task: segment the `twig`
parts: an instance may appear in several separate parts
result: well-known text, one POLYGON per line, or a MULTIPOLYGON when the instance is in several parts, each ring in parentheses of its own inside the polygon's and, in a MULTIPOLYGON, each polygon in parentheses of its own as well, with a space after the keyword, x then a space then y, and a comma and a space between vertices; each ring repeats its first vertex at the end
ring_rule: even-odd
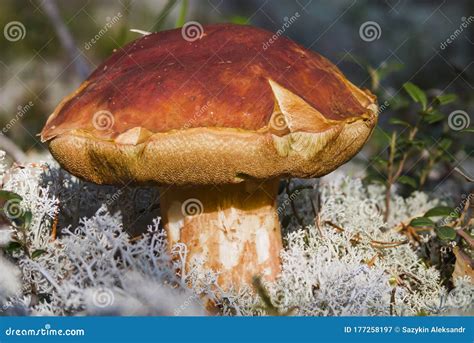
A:
MULTIPOLYGON (((401 158, 396 171, 393 170, 395 161, 396 145, 397 138, 395 132, 393 132, 392 135, 389 148, 389 158, 387 166, 387 183, 385 197, 385 206, 384 221, 388 221, 390 210, 391 191, 393 184, 395 184, 402 173, 406 162, 409 155, 410 150, 406 149, 401 158)), ((413 141, 418 131, 418 126, 421 120, 418 120, 417 124, 411 129, 408 135, 408 140, 409 142, 413 141)))
POLYGON ((59 217, 59 210, 57 210, 54 215, 51 232, 51 240, 56 240, 57 236, 57 229, 59 217))
POLYGON ((394 287, 391 292, 390 303, 390 315, 393 316, 394 314, 394 308, 396 304, 396 287, 394 287))
POLYGON ((474 178, 470 176, 466 173, 462 171, 457 167, 455 167, 454 170, 455 171, 464 177, 467 181, 472 183, 474 182, 474 178))
POLYGON ((456 231, 457 235, 458 235, 464 239, 471 247, 474 247, 474 239, 462 229, 456 231))
MULTIPOLYGON (((370 241, 370 245, 375 248, 383 249, 386 248, 391 248, 408 243, 408 240, 391 242, 386 242, 374 240, 369 237, 370 241)), ((324 224, 326 224, 334 228, 339 232, 345 232, 344 228, 341 227, 336 224, 335 224, 330 221, 325 221, 324 224)), ((352 239, 351 237, 351 242, 356 243, 360 242, 360 237, 358 232, 352 239)))
POLYGON ((372 246, 376 248, 383 249, 387 248, 391 248, 406 244, 410 241, 407 240, 394 242, 384 242, 372 240, 371 243, 372 246))
POLYGON ((151 31, 155 32, 160 30, 164 21, 165 21, 171 11, 175 5, 177 1, 178 0, 168 0, 168 1, 164 7, 159 14, 157 22, 156 22, 151 31))
POLYGON ((325 224, 329 225, 334 228, 339 232, 344 232, 345 230, 341 227, 335 224, 330 221, 324 221, 324 225, 325 224))
POLYGON ((6 152, 15 162, 20 163, 25 161, 26 160, 26 156, 25 154, 13 141, 3 134, 0 134, 0 148, 6 152))
POLYGON ((67 52, 75 67, 77 73, 83 80, 90 74, 90 69, 83 58, 80 51, 76 46, 75 42, 68 28, 64 23, 61 17, 55 0, 43 0, 41 3, 42 8, 43 8, 51 22, 56 32, 63 47, 67 52))

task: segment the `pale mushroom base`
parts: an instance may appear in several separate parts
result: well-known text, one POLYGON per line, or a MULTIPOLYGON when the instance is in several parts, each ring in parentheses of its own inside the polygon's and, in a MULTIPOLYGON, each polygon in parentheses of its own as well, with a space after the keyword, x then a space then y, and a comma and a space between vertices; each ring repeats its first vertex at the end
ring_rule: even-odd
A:
POLYGON ((162 216, 171 250, 176 243, 184 243, 186 247, 186 272, 195 267, 204 268, 218 273, 218 284, 225 289, 232 287, 238 288, 245 284, 251 285, 252 279, 257 276, 269 281, 275 280, 280 272, 280 252, 282 248, 282 241, 279 220, 276 208, 276 199, 278 187, 278 179, 273 180, 216 186, 179 187, 173 186, 161 188, 160 191, 162 216))

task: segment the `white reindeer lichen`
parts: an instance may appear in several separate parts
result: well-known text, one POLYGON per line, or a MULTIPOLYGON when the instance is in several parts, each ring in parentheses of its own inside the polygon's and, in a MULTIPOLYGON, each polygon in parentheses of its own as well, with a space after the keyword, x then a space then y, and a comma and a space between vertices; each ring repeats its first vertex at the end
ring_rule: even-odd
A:
MULTIPOLYGON (((11 263, 0 259, 0 306, 26 308, 27 314, 42 315, 108 314, 113 315, 204 315, 205 300, 212 302, 220 315, 269 315, 258 294, 249 288, 225 291, 218 287, 216 273, 203 269, 199 263, 192 266, 185 265, 186 245, 172 247, 170 256, 164 235, 159 225, 156 190, 102 187, 80 181, 64 172, 53 163, 40 163, 4 170, 4 189, 14 191, 23 197, 22 208, 32 211, 32 222, 26 233, 26 245, 12 254, 21 273, 21 286, 16 282, 18 275, 11 263), (137 234, 136 226, 142 226, 148 221, 148 228, 144 234, 137 234)), ((454 308, 459 312, 471 309, 473 288, 469 280, 459 279, 450 293, 441 285, 439 271, 426 267, 414 246, 408 243, 405 236, 394 230, 396 225, 422 213, 439 202, 417 192, 405 199, 393 194, 392 214, 386 224, 382 217, 384 188, 372 185, 365 187, 360 180, 341 179, 319 187, 321 198, 317 223, 302 228, 285 230, 285 248, 282 252, 282 273, 276 282, 264 284, 273 303, 280 313, 325 316, 354 315, 411 315, 420 313, 443 314, 454 308)), ((301 193, 296 200, 306 223, 311 219, 308 199, 301 193)), ((15 229, 14 236, 24 234, 15 229)), ((286 211, 292 210, 286 205, 281 208, 286 211)))

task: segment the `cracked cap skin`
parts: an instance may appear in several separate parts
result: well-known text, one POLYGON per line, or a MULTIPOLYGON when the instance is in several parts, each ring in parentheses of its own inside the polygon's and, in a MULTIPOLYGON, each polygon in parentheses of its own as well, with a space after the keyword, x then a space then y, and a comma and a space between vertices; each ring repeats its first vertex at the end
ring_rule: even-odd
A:
POLYGON ((100 184, 209 184, 238 183, 248 179, 264 179, 276 177, 319 177, 332 171, 355 155, 364 145, 377 122, 376 97, 367 90, 361 90, 348 81, 337 67, 323 57, 282 36, 270 43, 273 33, 256 27, 227 24, 205 25, 199 38, 193 41, 185 40, 180 29, 149 34, 116 51, 83 82, 78 90, 63 100, 51 115, 41 133, 42 142, 48 142, 50 151, 62 167, 78 177, 100 184))

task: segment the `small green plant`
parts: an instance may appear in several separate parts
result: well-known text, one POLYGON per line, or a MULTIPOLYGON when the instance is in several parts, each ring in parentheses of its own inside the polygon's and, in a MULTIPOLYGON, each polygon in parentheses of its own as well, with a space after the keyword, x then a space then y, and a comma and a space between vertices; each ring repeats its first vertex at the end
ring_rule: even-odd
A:
POLYGON ((427 264, 436 264, 442 275, 444 284, 451 286, 453 272, 456 273, 455 268, 459 269, 460 276, 465 275, 472 275, 474 263, 472 256, 474 255, 474 237, 472 237, 472 226, 474 222, 470 208, 474 194, 470 193, 457 208, 441 206, 430 209, 423 216, 414 218, 410 222, 405 228, 413 237, 421 243, 427 264), (420 240, 417 233, 429 232, 433 231, 435 235, 430 239, 426 241, 420 240), (442 255, 446 255, 444 259, 442 255))
POLYGON ((453 143, 450 130, 446 125, 437 125, 447 118, 447 114, 443 112, 445 106, 457 100, 456 94, 445 94, 434 96, 428 96, 426 92, 411 82, 402 85, 405 91, 415 105, 404 109, 410 113, 415 112, 408 121, 392 116, 389 121, 390 124, 403 127, 400 131, 383 132, 388 139, 388 146, 385 159, 382 154, 372 158, 372 173, 369 177, 385 184, 386 188, 384 220, 388 220, 391 208, 390 203, 393 186, 398 183, 404 185, 412 190, 423 188, 427 181, 429 173, 441 162, 451 163, 453 154, 450 150, 453 143))
POLYGON ((34 259, 42 255, 46 251, 41 249, 32 251, 30 249, 28 237, 28 233, 32 220, 32 212, 21 207, 22 197, 16 193, 4 190, 0 190, 0 199, 3 203, 3 207, 0 208, 0 212, 6 220, 10 222, 14 229, 14 234, 11 241, 8 245, 5 250, 12 255, 17 252, 22 251, 26 255, 34 259))
MULTIPOLYGON (((432 189, 438 182, 450 176, 454 169, 468 181, 472 183, 472 176, 467 175, 456 167, 456 156, 465 155, 466 146, 470 144, 466 139, 466 133, 473 131, 468 127, 459 128, 451 119, 453 113, 465 111, 455 110, 467 103, 455 94, 437 90, 424 90, 412 82, 406 82, 399 91, 394 94, 387 92, 380 82, 397 69, 389 63, 378 68, 366 67, 370 77, 372 91, 376 93, 379 99, 382 126, 387 125, 384 116, 390 116, 388 124, 392 125, 388 131, 379 127, 375 136, 384 142, 379 144, 381 151, 371 159, 366 183, 378 182, 385 186, 385 197, 383 213, 385 223, 397 216, 392 206, 394 185, 399 186, 396 191, 408 194, 416 190, 432 189)), ((456 208, 445 206, 438 206, 411 219, 406 223, 400 223, 398 228, 400 232, 406 234, 411 241, 421 246, 421 252, 427 265, 434 265, 440 270, 444 284, 450 286, 454 267, 459 256, 454 253, 455 248, 467 261, 467 266, 474 265, 473 261, 472 214, 473 194, 469 193, 456 208)), ((466 187, 460 184, 456 192, 460 192, 466 187)), ((460 201, 453 199, 452 203, 456 204, 460 201)))

